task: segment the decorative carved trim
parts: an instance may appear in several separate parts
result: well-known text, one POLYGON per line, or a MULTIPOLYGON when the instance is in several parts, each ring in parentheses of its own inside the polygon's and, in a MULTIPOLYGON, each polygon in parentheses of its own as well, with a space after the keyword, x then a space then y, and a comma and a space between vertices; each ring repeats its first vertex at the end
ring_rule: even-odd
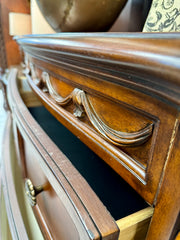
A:
POLYGON ((46 84, 48 91, 51 96, 56 102, 57 103, 63 106, 67 104, 71 101, 73 93, 73 92, 68 96, 66 98, 62 98, 54 89, 51 84, 49 74, 46 72, 42 72, 42 75, 41 75, 43 83, 46 84))
POLYGON ((51 96, 56 102, 58 104, 62 106, 63 106, 67 105, 71 100, 76 105, 76 109, 75 110, 74 115, 79 118, 82 117, 84 112, 85 112, 94 128, 108 141, 116 145, 125 146, 123 145, 133 146, 141 144, 147 140, 152 133, 153 128, 153 124, 150 124, 143 129, 140 130, 132 133, 117 131, 111 128, 104 123, 99 117, 88 98, 88 97, 85 92, 79 89, 75 88, 67 97, 63 98, 55 91, 51 84, 50 78, 48 73, 43 71, 42 76, 43 82, 45 83, 51 96))
POLYGON ((36 75, 33 64, 30 62, 31 76, 35 84, 39 87, 44 91, 45 88, 49 93, 50 95, 57 104, 64 106, 72 102, 74 103, 76 107, 74 111, 74 116, 80 118, 86 114, 91 123, 96 130, 109 142, 115 145, 120 146, 134 146, 139 145, 147 141, 152 134, 153 128, 153 123, 148 125, 144 128, 138 131, 134 132, 123 132, 115 130, 105 124, 100 118, 96 112, 86 93, 82 90, 75 88, 68 96, 64 98, 58 94, 52 86, 49 74, 46 72, 42 72, 40 80, 36 75))

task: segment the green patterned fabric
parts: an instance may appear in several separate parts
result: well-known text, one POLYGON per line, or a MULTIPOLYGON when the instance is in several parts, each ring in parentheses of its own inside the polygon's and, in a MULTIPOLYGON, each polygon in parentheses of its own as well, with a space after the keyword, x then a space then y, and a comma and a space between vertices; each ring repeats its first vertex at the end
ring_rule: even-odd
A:
POLYGON ((151 8, 144 26, 143 32, 180 32, 180 0, 153 0, 151 8))

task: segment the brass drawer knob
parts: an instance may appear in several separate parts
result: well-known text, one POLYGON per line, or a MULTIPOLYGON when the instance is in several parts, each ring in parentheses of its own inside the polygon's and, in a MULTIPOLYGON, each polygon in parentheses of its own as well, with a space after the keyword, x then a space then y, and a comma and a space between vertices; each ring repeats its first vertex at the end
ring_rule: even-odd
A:
POLYGON ((31 206, 35 206, 37 201, 36 198, 36 196, 44 190, 43 186, 34 186, 31 181, 30 179, 26 179, 25 184, 25 190, 26 196, 27 196, 29 201, 31 205, 31 206))

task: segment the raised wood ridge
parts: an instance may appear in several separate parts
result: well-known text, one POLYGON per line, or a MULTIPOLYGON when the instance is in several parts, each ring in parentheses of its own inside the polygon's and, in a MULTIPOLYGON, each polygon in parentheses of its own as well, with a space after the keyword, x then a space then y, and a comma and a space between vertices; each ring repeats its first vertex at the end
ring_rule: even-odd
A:
POLYGON ((64 125, 113 168, 119 174, 147 201, 151 204, 155 203, 155 198, 166 158, 168 152, 168 148, 180 103, 179 80, 180 71, 179 54, 180 34, 116 34, 106 33, 104 34, 62 34, 38 36, 28 36, 16 38, 28 59, 34 66, 35 70, 35 75, 31 71, 31 76, 28 80, 32 88, 40 98, 45 107, 64 125), (103 139, 91 126, 86 117, 80 120, 73 116, 73 104, 67 105, 60 107, 47 91, 47 87, 40 88, 38 84, 42 72, 47 72, 51 79, 51 83, 56 92, 65 99, 75 88, 82 90, 91 102, 99 117, 109 127, 118 131, 132 133, 143 129, 149 125, 153 124, 153 132, 150 136, 147 142, 142 145, 130 147, 118 146, 103 139), (124 128, 118 125, 123 121, 116 121, 123 118, 124 120, 124 128), (127 125, 134 113, 134 120, 127 125), (113 111, 108 115, 109 110, 111 110, 113 105, 113 111), (63 85, 63 91, 60 90, 63 85), (119 114, 117 118, 116 113, 119 114))
POLYGON ((136 132, 123 132, 113 129, 105 124, 100 118, 96 112, 91 102, 88 98, 88 97, 84 91, 77 88, 74 88, 74 89, 69 95, 64 98, 62 97, 56 92, 51 83, 49 74, 46 72, 42 72, 42 74, 40 78, 37 77, 32 63, 30 63, 32 76, 35 81, 36 84, 47 91, 55 101, 58 105, 64 106, 68 104, 69 104, 72 100, 76 107, 74 111, 74 116, 80 118, 83 116, 84 112, 85 112, 89 119, 91 123, 95 128, 107 141, 120 146, 135 146, 143 143, 148 140, 148 138, 152 135, 153 127, 153 123, 148 124, 146 127, 136 132))
POLYGON ((126 87, 140 91, 146 94, 152 95, 160 100, 174 104, 180 104, 180 94, 179 90, 180 84, 179 78, 180 72, 180 61, 177 60, 180 56, 179 50, 180 42, 180 33, 162 34, 114 34, 110 33, 100 34, 66 34, 37 36, 16 37, 17 41, 25 51, 32 56, 62 67, 66 69, 70 69, 74 72, 80 72, 93 78, 105 81, 111 81, 126 87))
POLYGON ((44 132, 33 118, 24 104, 17 89, 16 78, 17 70, 13 69, 10 76, 8 87, 8 99, 10 103, 11 109, 14 115, 14 119, 19 128, 26 140, 32 143, 36 149, 36 150, 42 157, 40 165, 41 165, 46 173, 46 176, 50 183, 59 195, 60 187, 66 196, 67 202, 71 201, 71 206, 70 213, 77 222, 75 224, 79 224, 78 228, 83 228, 86 233, 86 239, 99 239, 104 237, 108 239, 118 239, 119 231, 115 222, 107 210, 100 201, 84 179, 81 176, 66 157, 57 147, 44 132), (85 192, 80 190, 85 189, 87 190, 87 194, 83 194, 85 192), (91 231, 87 230, 91 229, 91 231))

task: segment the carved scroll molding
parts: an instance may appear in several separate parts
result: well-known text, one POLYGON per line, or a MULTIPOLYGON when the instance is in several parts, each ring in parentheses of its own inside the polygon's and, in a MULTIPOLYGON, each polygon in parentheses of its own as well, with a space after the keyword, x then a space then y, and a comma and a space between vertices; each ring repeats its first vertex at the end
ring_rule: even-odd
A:
POLYGON ((91 123, 96 130, 102 135, 104 139, 113 144, 119 146, 136 146, 141 144, 147 141, 152 134, 153 128, 153 124, 149 124, 144 128, 138 131, 132 132, 123 132, 115 130, 108 126, 100 119, 86 93, 82 90, 75 88, 68 96, 64 98, 58 94, 52 86, 49 74, 46 72, 42 72, 41 76, 42 77, 38 78, 32 63, 28 64, 26 61, 26 69, 29 64, 28 70, 29 69, 34 83, 45 92, 49 92, 50 95, 57 104, 61 106, 65 106, 71 102, 73 102, 75 106, 74 115, 75 117, 80 118, 86 114, 91 123))
POLYGON ((74 115, 79 118, 83 116, 84 112, 85 113, 93 126, 106 140, 116 145, 123 146, 133 146, 141 144, 146 141, 150 136, 152 134, 153 128, 153 124, 150 124, 144 128, 138 131, 129 133, 130 132, 123 132, 115 130, 105 124, 100 118, 96 112, 87 95, 84 91, 77 88, 74 89, 68 96, 64 98, 59 95, 54 89, 52 86, 49 75, 47 72, 43 72, 42 75, 42 80, 46 85, 50 95, 54 99, 56 103, 62 106, 64 106, 70 102, 71 100, 75 104, 76 108, 74 112, 74 115))

